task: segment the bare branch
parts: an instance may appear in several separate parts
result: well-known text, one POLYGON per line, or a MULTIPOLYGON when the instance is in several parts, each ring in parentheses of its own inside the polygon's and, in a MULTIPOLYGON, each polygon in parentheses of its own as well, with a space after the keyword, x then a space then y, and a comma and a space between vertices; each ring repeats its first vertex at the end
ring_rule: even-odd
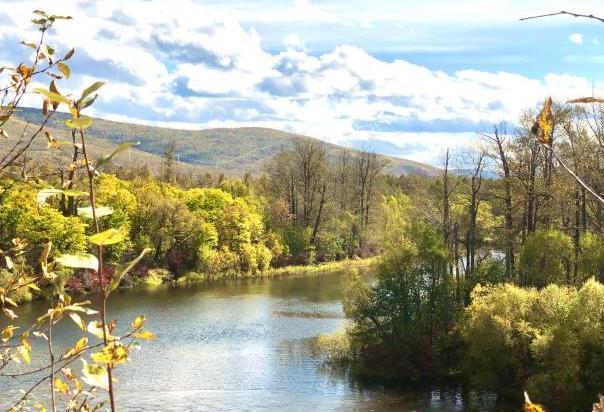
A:
POLYGON ((554 16, 559 15, 567 15, 572 16, 578 18, 584 18, 593 19, 604 23, 604 18, 598 17, 591 14, 582 14, 571 12, 563 11, 559 11, 561 12, 557 12, 540 15, 525 17, 518 19, 522 21, 541 18, 554 16))

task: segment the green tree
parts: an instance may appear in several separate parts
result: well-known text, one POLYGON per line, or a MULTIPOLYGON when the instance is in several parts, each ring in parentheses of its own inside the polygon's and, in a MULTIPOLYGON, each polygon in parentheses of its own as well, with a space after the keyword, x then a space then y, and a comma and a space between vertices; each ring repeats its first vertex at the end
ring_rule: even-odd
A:
POLYGON ((571 277, 571 262, 573 255, 573 248, 572 239, 567 235, 555 229, 538 229, 525 240, 521 247, 519 259, 519 268, 521 276, 521 284, 531 286, 544 287, 551 283, 556 283, 571 284, 575 281, 571 277))

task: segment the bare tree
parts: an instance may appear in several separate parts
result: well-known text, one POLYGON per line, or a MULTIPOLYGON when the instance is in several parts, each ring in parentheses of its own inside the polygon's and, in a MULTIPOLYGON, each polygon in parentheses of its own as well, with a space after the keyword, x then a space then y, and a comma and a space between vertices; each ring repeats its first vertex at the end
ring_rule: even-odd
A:
POLYGON ((509 142, 510 137, 507 131, 507 126, 504 122, 498 125, 494 125, 492 133, 480 133, 486 144, 485 146, 486 154, 497 163, 499 175, 503 186, 503 195, 494 194, 494 196, 500 196, 504 203, 505 233, 505 270, 506 278, 509 280, 514 272, 515 260, 515 234, 513 213, 512 192, 512 179, 510 163, 509 142))

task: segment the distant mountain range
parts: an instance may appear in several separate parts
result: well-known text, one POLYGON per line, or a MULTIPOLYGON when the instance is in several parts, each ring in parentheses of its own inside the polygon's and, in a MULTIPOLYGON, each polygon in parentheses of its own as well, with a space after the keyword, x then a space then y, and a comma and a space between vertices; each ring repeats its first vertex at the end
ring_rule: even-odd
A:
MULTIPOLYGON (((147 163, 151 167, 160 166, 164 148, 171 142, 175 143, 175 155, 185 169, 224 173, 231 176, 239 176, 246 172, 257 175, 262 173, 265 162, 282 149, 290 147, 297 141, 315 140, 314 138, 267 128, 244 127, 197 130, 185 130, 148 126, 131 123, 113 121, 97 118, 87 132, 91 139, 90 141, 95 151, 110 150, 113 145, 128 141, 139 141, 139 145, 127 153, 128 164, 138 164, 147 163)), ((387 171, 394 175, 405 174, 434 175, 440 173, 438 168, 410 160, 384 155, 378 155, 389 161, 387 171)), ((39 109, 22 108, 11 121, 7 128, 16 136, 21 128, 28 122, 34 125, 42 123, 42 115, 39 109)), ((55 113, 47 125, 65 140, 63 122, 69 115, 62 113, 55 113)), ((325 143, 329 156, 334 158, 344 151, 355 153, 356 149, 325 143)), ((42 135, 33 150, 40 150, 46 147, 46 143, 42 135)))

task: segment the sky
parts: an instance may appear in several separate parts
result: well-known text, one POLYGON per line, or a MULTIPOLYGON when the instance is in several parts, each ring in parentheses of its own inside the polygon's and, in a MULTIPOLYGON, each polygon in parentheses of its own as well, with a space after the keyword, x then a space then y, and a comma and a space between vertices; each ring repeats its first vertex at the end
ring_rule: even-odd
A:
MULTIPOLYGON (((48 43, 63 52, 75 46, 76 52, 70 63, 73 76, 60 84, 62 92, 75 92, 100 79, 107 82, 90 114, 108 119, 188 129, 251 126, 267 127, 308 135, 334 143, 361 148, 438 165, 444 150, 476 144, 478 131, 489 130, 493 123, 505 121, 514 126, 523 110, 536 107, 548 95, 560 100, 604 93, 604 23, 565 16, 523 21, 518 18, 562 10, 604 15, 602 1, 430 0, 346 0, 206 0, 49 1, 0 0, 0 66, 12 66, 31 57, 31 51, 18 43, 38 38, 29 21, 34 9, 73 16, 73 20, 59 22, 50 34, 48 43)), ((39 96, 28 96, 24 104, 39 106, 39 96)))

